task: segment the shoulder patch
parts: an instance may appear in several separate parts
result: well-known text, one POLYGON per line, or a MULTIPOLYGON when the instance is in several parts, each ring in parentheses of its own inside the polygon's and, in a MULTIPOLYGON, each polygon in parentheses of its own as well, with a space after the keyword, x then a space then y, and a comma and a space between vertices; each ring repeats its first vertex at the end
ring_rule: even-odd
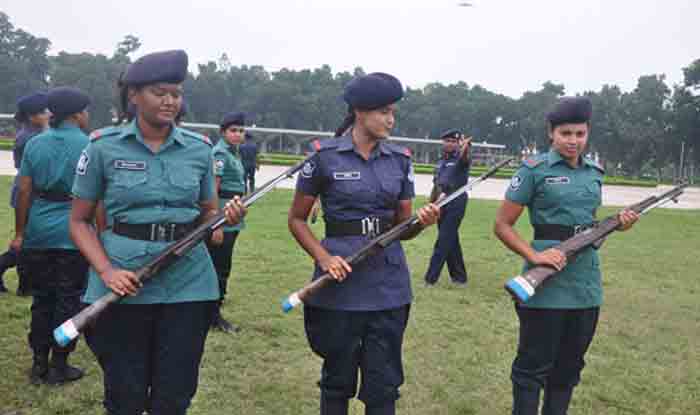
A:
POLYGON ((122 129, 118 126, 110 126, 112 127, 107 127, 96 130, 91 133, 89 137, 90 141, 96 141, 103 137, 114 135, 118 134, 122 129))
POLYGON ((530 168, 534 168, 538 166, 544 162, 545 160, 544 158, 540 158, 534 157, 532 158, 528 158, 523 161, 523 165, 530 168))
POLYGON ((207 136, 200 134, 194 132, 189 130, 180 128, 180 132, 185 136, 196 139, 197 140, 205 143, 210 146, 213 146, 213 144, 209 138, 207 136))

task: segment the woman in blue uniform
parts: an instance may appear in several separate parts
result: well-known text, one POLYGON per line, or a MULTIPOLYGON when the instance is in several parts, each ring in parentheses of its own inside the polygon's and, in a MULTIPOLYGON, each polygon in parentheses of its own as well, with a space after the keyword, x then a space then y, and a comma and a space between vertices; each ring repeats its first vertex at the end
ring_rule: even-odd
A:
MULTIPOLYGON (((84 302, 92 303, 111 290, 125 299, 102 314, 85 336, 103 371, 105 390, 104 405, 109 414, 185 414, 197 389, 199 368, 206 337, 219 293, 216 275, 211 260, 203 243, 196 246, 173 264, 142 286, 131 271, 144 265, 174 241, 181 238, 219 210, 214 184, 211 144, 205 137, 176 127, 174 121, 181 108, 183 82, 187 74, 188 57, 182 50, 147 54, 131 64, 121 81, 122 112, 131 101, 137 112, 134 120, 122 126, 109 127, 94 133, 77 166, 70 228, 72 237, 91 265, 84 302), (98 202, 104 203, 108 228, 97 237, 92 225, 98 202)), ((226 204, 226 216, 231 223, 236 223, 245 211, 237 200, 226 204)))
MULTIPOLYGON (((550 151, 526 160, 514 176, 496 217, 495 233, 506 246, 526 260, 526 269, 535 265, 546 265, 559 270, 558 274, 539 289, 525 305, 515 305, 520 324, 517 355, 512 365, 513 415, 537 415, 541 391, 544 387, 543 415, 566 415, 574 388, 578 384, 584 364, 584 356, 593 339, 603 298, 598 253, 592 246, 578 254, 575 260, 568 263, 564 254, 553 246, 594 223, 597 210, 601 204, 601 189, 604 171, 597 163, 583 156, 589 133, 592 106, 587 97, 570 98, 561 99, 547 115, 547 126, 551 144, 550 151), (534 229, 534 240, 530 246, 515 230, 514 226, 526 206, 528 208, 530 220, 534 229)), ((621 230, 627 230, 637 221, 638 214, 625 210, 620 213, 621 230)))
MULTIPOLYGON (((314 277, 327 271, 339 282, 324 289, 305 306, 304 313, 306 334, 312 350, 322 358, 320 414, 325 415, 347 415, 349 401, 357 392, 359 370, 362 380, 358 396, 365 404, 367 415, 387 415, 395 413, 395 402, 399 397, 399 387, 403 383, 402 344, 412 298, 409 272, 401 244, 397 241, 362 263, 352 267, 342 259, 361 248, 369 239, 411 216, 414 193, 414 180, 409 150, 386 142, 394 123, 395 103, 403 97, 403 87, 395 77, 380 72, 354 78, 345 88, 344 99, 349 107, 348 115, 334 138, 315 143, 316 155, 306 163, 299 175, 296 192, 289 214, 289 228, 296 239, 316 263, 314 277), (306 221, 317 195, 323 204, 326 238, 320 243, 312 233, 306 221)), ((431 204, 417 211, 422 226, 434 224, 439 216, 439 209, 431 204)), ((405 239, 413 238, 423 227, 419 227, 405 239)))

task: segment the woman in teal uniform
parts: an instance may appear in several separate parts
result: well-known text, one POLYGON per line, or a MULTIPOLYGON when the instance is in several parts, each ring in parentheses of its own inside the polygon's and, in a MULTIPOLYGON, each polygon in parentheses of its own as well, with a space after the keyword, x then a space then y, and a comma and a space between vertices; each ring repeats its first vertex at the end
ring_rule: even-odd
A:
MULTIPOLYGON (((220 202, 221 209, 226 200, 242 196, 245 192, 244 171, 238 148, 244 138, 245 115, 240 112, 233 112, 224 116, 220 125, 220 133, 222 137, 213 148, 214 166, 214 173, 216 180, 216 186, 220 202)), ((239 327, 229 322, 222 316, 221 308, 227 292, 227 283, 231 269, 234 246, 240 231, 244 225, 242 222, 234 226, 225 226, 214 232, 208 247, 218 278, 221 296, 219 300, 212 323, 213 328, 226 332, 237 332, 239 327)))
MULTIPOLYGON (((174 120, 180 110, 182 98, 182 84, 187 74, 188 59, 184 51, 169 51, 145 55, 130 65, 121 82, 124 112, 129 102, 135 105, 137 114, 134 120, 126 125, 107 128, 94 133, 77 166, 70 228, 72 237, 91 265, 84 302, 92 303, 111 290, 125 298, 101 315, 86 337, 103 370, 105 390, 104 405, 109 414, 185 414, 198 385, 198 372, 206 338, 219 294, 217 279, 210 257, 202 242, 142 287, 131 271, 144 265, 174 241, 183 237, 218 210, 210 142, 205 137, 174 126, 174 120), (106 230, 96 236, 92 224, 98 202, 103 203, 108 223, 106 230)), ((237 223, 245 211, 237 200, 226 204, 225 212, 230 223, 237 223)))
POLYGON ((33 276, 31 318, 29 340, 33 353, 34 362, 30 374, 30 381, 35 384, 43 382, 59 384, 76 380, 83 376, 82 371, 67 364, 68 355, 76 348, 75 340, 63 348, 53 341, 52 330, 80 310, 80 298, 84 290, 88 264, 69 237, 68 227, 71 205, 71 190, 79 157, 88 143, 88 136, 82 131, 88 129, 89 117, 87 110, 90 100, 85 94, 75 88, 61 87, 51 90, 48 96, 48 106, 52 112, 51 129, 32 138, 26 145, 19 173, 16 215, 15 238, 11 245, 20 255, 20 262, 28 273, 33 276), (52 360, 49 365, 49 352, 52 360))
MULTIPOLYGON (((526 260, 526 269, 535 265, 546 265, 558 269, 559 273, 540 288, 527 304, 515 306, 520 323, 519 343, 511 374, 513 389, 513 415, 537 415, 541 391, 544 387, 543 415, 566 415, 574 388, 578 384, 584 364, 584 356, 594 336, 602 300, 601 276, 597 251, 591 247, 583 251, 569 264, 563 252, 551 247, 594 223, 597 209, 601 204, 601 189, 604 171, 597 163, 583 156, 589 133, 592 108, 590 101, 586 97, 566 98, 561 99, 547 116, 548 132, 551 142, 550 151, 525 161, 513 177, 495 221, 495 233, 506 246, 526 260), (513 228, 525 207, 528 207, 530 221, 534 229, 534 240, 530 246, 513 228)), ((620 213, 621 230, 627 230, 639 218, 636 214, 626 210, 620 213)))

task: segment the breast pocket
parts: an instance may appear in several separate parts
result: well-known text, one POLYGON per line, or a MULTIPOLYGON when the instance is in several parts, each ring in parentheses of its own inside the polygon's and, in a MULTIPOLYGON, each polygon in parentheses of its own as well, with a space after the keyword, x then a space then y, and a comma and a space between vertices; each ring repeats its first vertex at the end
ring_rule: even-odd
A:
POLYGON ((197 170, 189 167, 169 168, 168 179, 174 192, 173 196, 177 199, 190 200, 198 200, 201 175, 197 170))
POLYGON ((125 190, 130 190, 137 186, 142 185, 146 183, 148 178, 146 171, 140 170, 123 170, 119 169, 121 170, 116 170, 113 181, 115 187, 125 190))

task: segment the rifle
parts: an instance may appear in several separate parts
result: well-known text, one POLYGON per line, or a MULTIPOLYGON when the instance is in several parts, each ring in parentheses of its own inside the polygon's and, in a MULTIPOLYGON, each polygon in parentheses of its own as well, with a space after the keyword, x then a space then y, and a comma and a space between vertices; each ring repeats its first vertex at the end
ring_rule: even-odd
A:
MULTIPOLYGON (((176 261, 205 239, 214 231, 227 223, 223 210, 199 226, 183 238, 173 243, 162 251, 153 259, 145 265, 135 271, 136 277, 140 282, 145 282, 176 261)), ((101 313, 109 306, 120 301, 122 297, 113 292, 109 292, 55 329, 53 333, 55 340, 59 345, 64 346, 77 337, 84 328, 93 324, 101 313)), ((243 207, 249 207, 265 194, 274 188, 276 184, 292 176, 300 170, 313 155, 312 154, 242 199, 243 207)))
MULTIPOLYGON (((354 265, 359 263, 368 257, 378 252, 403 236, 411 232, 419 223, 417 215, 413 216, 396 225, 384 233, 372 239, 364 246, 356 252, 343 259, 350 265, 354 265)), ((300 304, 303 303, 324 287, 336 280, 328 273, 324 273, 316 279, 297 291, 288 296, 282 303, 282 310, 287 313, 300 304)), ((515 158, 509 158, 495 165, 488 171, 481 176, 456 190, 448 196, 444 197, 437 201, 436 206, 442 207, 457 198, 466 193, 476 185, 484 181, 494 174, 501 168, 513 160, 515 158)))
MULTIPOLYGON (((618 215, 611 215, 600 222, 553 247, 563 252, 568 261, 573 260, 577 254, 589 246, 600 247, 607 236, 617 230, 620 224, 618 215)), ((515 277, 506 282, 504 289, 512 296, 514 300, 522 304, 528 301, 542 284, 558 272, 555 268, 545 265, 539 265, 530 269, 523 274, 515 277)), ((677 198, 683 193, 688 184, 682 184, 658 196, 652 196, 628 207, 628 209, 642 215, 657 207, 672 201, 677 204, 677 198)))

